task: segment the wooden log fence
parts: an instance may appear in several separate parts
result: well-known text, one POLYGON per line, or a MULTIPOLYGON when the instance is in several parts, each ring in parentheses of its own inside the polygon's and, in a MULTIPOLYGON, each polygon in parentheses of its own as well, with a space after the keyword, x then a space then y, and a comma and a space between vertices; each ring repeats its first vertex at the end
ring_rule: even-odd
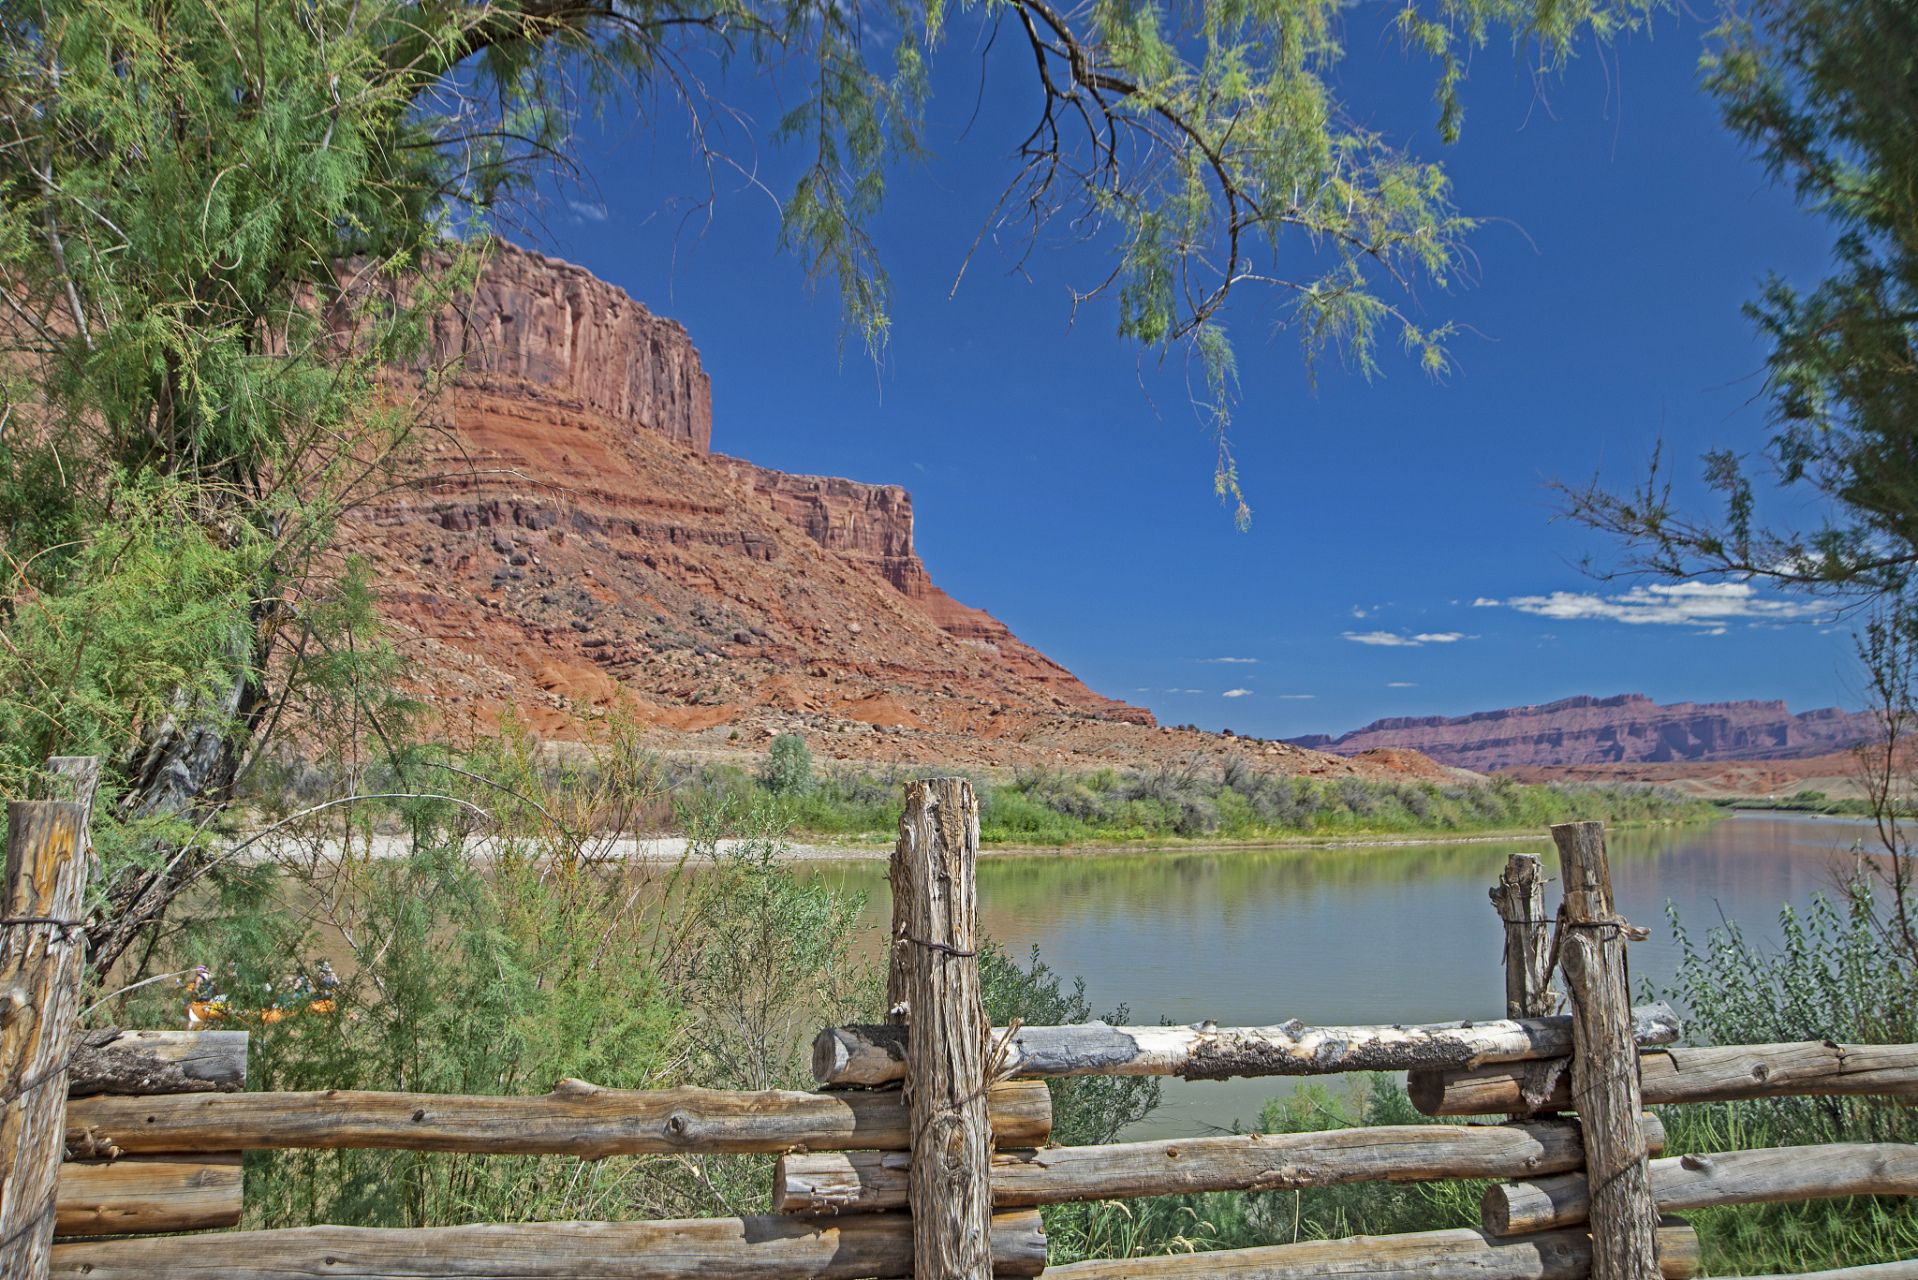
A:
MULTIPOLYGON (((286 1093, 193 1094, 158 1098, 92 1097, 68 1103, 68 1142, 107 1142, 124 1152, 149 1153, 278 1148, 375 1148, 492 1154, 567 1154, 593 1159, 615 1155, 687 1153, 780 1153, 800 1146, 814 1150, 909 1148, 910 1123, 902 1092, 733 1092, 690 1087, 645 1091, 612 1090, 569 1079, 541 1097, 504 1097, 337 1091, 286 1093)), ((1008 1145, 1031 1146, 1050 1140, 1051 1103, 1043 1082, 1005 1082, 987 1091, 986 1108, 995 1133, 1008 1145)))
MULTIPOLYGON (((620 1280, 688 1280, 722 1276, 732 1280, 879 1280, 914 1275, 914 1218, 897 1213, 809 1218, 782 1215, 613 1223, 562 1222, 398 1229, 328 1226, 131 1241, 67 1243, 55 1247, 51 1274, 97 1280, 151 1280, 285 1280, 289 1276, 349 1276, 361 1280, 430 1280, 450 1276, 508 1280, 578 1280, 582 1277, 616 1277, 620 1280)), ((1046 1270, 1045 1236, 1039 1212, 1026 1210, 992 1216, 982 1248, 993 1276, 1032 1277, 1046 1270)))
POLYGON ((1602 823, 1583 822, 1552 827, 1559 854, 1564 894, 1561 917, 1560 957, 1573 1017, 1572 1093, 1583 1128, 1591 1190, 1592 1280, 1651 1280, 1658 1274, 1655 1203, 1650 1190, 1647 1147, 1639 1118, 1642 1109, 1629 998, 1630 984, 1625 950, 1629 928, 1614 909, 1602 823))
MULTIPOLYGON (((993 1052, 1000 1075, 1038 1078, 1095 1075, 1177 1076, 1191 1081, 1243 1077, 1319 1075, 1370 1071, 1463 1070, 1486 1064, 1564 1058, 1573 1050, 1573 1018, 1557 1016, 1533 1019, 1502 1019, 1421 1025, 1311 1026, 1295 1021, 1268 1027, 1221 1027, 1209 1022, 1189 1026, 1115 1027, 1099 1022, 1073 1026, 1038 1026, 993 1030, 993 1052)), ((828 1087, 885 1085, 906 1079, 908 1056, 903 1027, 881 1024, 827 1028, 814 1040, 814 1079, 828 1087)), ((1631 1028, 1639 1046, 1671 1045, 1681 1034, 1680 1020, 1669 1005, 1659 1003, 1631 1010, 1631 1028)))
MULTIPOLYGON (((1651 1190, 1661 1211, 1682 1211, 1730 1205, 1866 1195, 1918 1195, 1918 1146, 1896 1143, 1855 1143, 1678 1156, 1649 1162, 1651 1190)), ((1489 1189, 1483 1204, 1485 1229, 1496 1236, 1574 1226, 1587 1220, 1590 1204, 1587 1176, 1582 1171, 1549 1178, 1521 1181, 1489 1189)))
MULTIPOLYGON (((1750 1046, 1664 1048, 1638 1055, 1642 1101, 1647 1105, 1673 1105, 1795 1096, 1918 1096, 1918 1045, 1847 1045, 1816 1041, 1750 1046)), ((1530 1108, 1524 1102, 1525 1073, 1501 1066, 1462 1071, 1414 1071, 1408 1077, 1408 1091, 1415 1106, 1429 1116, 1462 1116, 1496 1114, 1519 1110, 1566 1111, 1575 1109, 1567 1074, 1559 1070, 1553 1091, 1530 1108)))
MULTIPOLYGON (((1240 1135, 1148 1142, 997 1152, 990 1167, 993 1202, 999 1208, 1230 1190, 1281 1191, 1373 1181, 1395 1182, 1528 1177, 1583 1168, 1584 1150, 1576 1123, 1555 1121, 1492 1126, 1387 1126, 1292 1134, 1240 1135)), ((871 1211, 906 1207, 908 1158, 898 1153, 822 1153, 782 1156, 775 1170, 774 1206, 780 1212, 871 1211)), ((1662 1124, 1648 1112, 1643 1118, 1649 1146, 1662 1151, 1665 1142, 1662 1124)))
POLYGON ((87 832, 98 762, 90 758, 60 758, 48 761, 49 774, 68 780, 74 799, 9 802, 4 877, 0 882, 0 1278, 45 1275, 55 1227, 68 1061, 79 1014, 85 900, 92 862, 87 832))
MULTIPOLYGON (((195 1280, 256 1280, 302 1274, 380 1280, 741 1277, 745 1280, 986 1280, 986 1276, 1100 1280, 1687 1280, 1699 1271, 1698 1236, 1669 1211, 1836 1196, 1918 1194, 1918 1147, 1858 1144, 1662 1158, 1664 1127, 1644 1106, 1800 1095, 1918 1094, 1918 1046, 1799 1044, 1689 1048, 1669 1007, 1628 1008, 1625 942, 1643 933, 1616 916, 1599 825, 1555 827, 1566 895, 1555 932, 1545 913, 1540 860, 1515 854, 1491 895, 1506 941, 1505 1019, 1394 1026, 987 1027, 980 1006, 976 912, 977 806, 966 782, 944 779, 909 784, 896 852, 886 1025, 826 1028, 814 1043, 814 1068, 826 1091, 614 1090, 566 1079, 542 1097, 479 1097, 361 1092, 245 1093, 246 1033, 74 1029, 73 957, 50 924, 9 925, 0 939, 0 1082, 14 1163, 0 1174, 0 1280, 165 1275, 195 1280), (243 1150, 349 1147, 582 1157, 740 1153, 776 1154, 773 1215, 666 1222, 492 1224, 407 1230, 340 1227, 111 1239, 235 1226, 243 1217, 243 1150), (1490 1179, 1481 1228, 1048 1266, 1040 1205, 1220 1191, 1291 1191, 1361 1182, 1490 1179), (1406 1069, 1413 1102, 1429 1115, 1511 1115, 1504 1124, 1400 1126, 1051 1148, 1050 1078, 1086 1075, 1291 1076, 1406 1069), (1549 985, 1559 960, 1570 1011, 1549 985)), ((8 911, 22 913, 20 884, 84 889, 84 807, 36 802, 9 808, 8 911)), ((1825 1273, 1804 1280, 1918 1280, 1916 1261, 1825 1273)))
POLYGON ((99 1094, 152 1095, 209 1092, 237 1092, 244 1088, 249 1034, 244 1031, 186 1031, 105 1029, 81 1034, 74 1047, 68 1081, 68 1098, 99 1094))
POLYGON ((238 1152, 192 1156, 133 1157, 102 1161, 68 1162, 61 1167, 56 1203, 56 1235, 61 1237, 193 1231, 233 1226, 240 1222, 243 1211, 242 1158, 238 1152))
MULTIPOLYGON (((1383 1236, 1366 1236, 1212 1253, 1184 1253, 1162 1257, 1091 1261, 1047 1269, 1046 1280, 1329 1280, 1583 1280, 1592 1274, 1591 1235, 1580 1230, 1501 1240, 1467 1228, 1383 1236)), ((1699 1273, 1699 1245, 1691 1227, 1675 1223, 1659 1228, 1660 1264, 1663 1280, 1690 1280, 1699 1273)))

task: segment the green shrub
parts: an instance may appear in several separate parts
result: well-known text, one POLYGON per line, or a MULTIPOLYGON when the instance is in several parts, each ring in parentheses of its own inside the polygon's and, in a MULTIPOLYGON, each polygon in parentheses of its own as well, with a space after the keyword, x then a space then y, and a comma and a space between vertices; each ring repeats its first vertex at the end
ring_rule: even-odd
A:
POLYGON ((803 738, 795 734, 782 734, 773 739, 762 778, 763 785, 775 795, 802 794, 811 788, 812 782, 812 758, 803 738))

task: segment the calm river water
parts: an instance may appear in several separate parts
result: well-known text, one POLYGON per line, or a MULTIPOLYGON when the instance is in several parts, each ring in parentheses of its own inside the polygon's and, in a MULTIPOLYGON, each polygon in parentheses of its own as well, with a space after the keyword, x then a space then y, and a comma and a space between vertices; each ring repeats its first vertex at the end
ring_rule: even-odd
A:
MULTIPOLYGON (((1271 1025, 1293 1018, 1316 1024, 1418 1022, 1502 1016, 1501 933, 1486 895, 1510 851, 1539 851, 1555 864, 1549 839, 1524 842, 1336 849, 986 858, 979 875, 982 920, 987 934, 1020 956, 1037 943, 1045 961, 1064 976, 1084 976, 1096 1015, 1127 1003, 1135 1023, 1216 1021, 1223 1025, 1271 1025)), ((1681 956, 1665 913, 1672 902, 1695 938, 1722 919, 1739 921, 1753 937, 1774 937, 1781 905, 1802 905, 1842 875, 1853 840, 1871 840, 1868 826, 1825 818, 1735 816, 1709 826, 1613 833, 1609 849, 1616 901, 1627 919, 1653 928, 1652 939, 1631 949, 1634 980, 1669 981, 1681 956)), ((1185 1136, 1255 1118, 1264 1099, 1289 1087, 1284 1081, 1167 1082, 1165 1104, 1131 1138, 1185 1136)), ((833 865, 826 874, 869 895, 869 920, 882 931, 890 912, 883 862, 833 865)))

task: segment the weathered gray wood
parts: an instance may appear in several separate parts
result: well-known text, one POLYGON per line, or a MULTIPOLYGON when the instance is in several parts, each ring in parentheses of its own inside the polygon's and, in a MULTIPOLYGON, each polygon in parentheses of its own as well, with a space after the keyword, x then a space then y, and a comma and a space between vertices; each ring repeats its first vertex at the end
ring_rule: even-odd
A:
POLYGON ((909 1020, 909 1000, 907 989, 910 976, 911 944, 906 940, 910 933, 909 916, 916 891, 913 886, 913 865, 909 850, 907 829, 908 815, 902 811, 898 838, 890 857, 888 879, 892 902, 891 925, 888 937, 888 967, 886 1005, 887 1024, 898 1028, 900 1033, 898 1053, 903 1064, 905 1051, 905 1027, 909 1020))
MULTIPOLYGON (((1499 1239, 1468 1228, 1383 1236, 1365 1236, 1250 1249, 1084 1262, 1046 1269, 1046 1280, 1409 1280, 1585 1280, 1591 1273, 1591 1238, 1581 1230, 1499 1239)), ((1699 1249, 1695 1231, 1677 1223, 1659 1230, 1664 1280, 1689 1280, 1698 1274, 1699 1249)))
POLYGON ((237 1092, 244 1088, 249 1037, 247 1031, 128 1030, 109 1028, 80 1034, 75 1047, 68 1082, 69 1099, 103 1093, 144 1096, 202 1092, 237 1092))
MULTIPOLYGON (((688 1088, 650 1091, 608 1090, 578 1081, 562 1081, 551 1094, 531 1097, 486 1097, 345 1091, 182 1095, 150 1098, 90 1097, 67 1103, 68 1133, 110 1142, 127 1152, 197 1152, 273 1148, 373 1148, 490 1153, 559 1153, 591 1158, 619 1154, 690 1152, 782 1152, 794 1149, 906 1149, 909 1132, 908 1112, 900 1091, 807 1093, 785 1091, 735 1092, 688 1088)), ((1044 1082, 998 1083, 987 1093, 990 1124, 1008 1145, 1039 1145, 1050 1139, 1051 1107, 1044 1082)))
MULTIPOLYGON (((1651 1188, 1661 1211, 1680 1211, 1725 1205, 1867 1195, 1918 1195, 1918 1146, 1903 1144, 1830 1144, 1675 1157, 1650 1162, 1651 1188)), ((1489 1188, 1483 1202, 1484 1227, 1495 1236, 1572 1227, 1588 1220, 1589 1186, 1583 1171, 1489 1188)))
MULTIPOLYGON (((1540 1019, 1471 1021, 1421 1025, 1308 1027, 1296 1020, 1273 1027, 1234 1028, 1208 1023, 1169 1027, 1114 1027, 1101 1022, 1072 1026, 1019 1028, 1002 1060, 1002 1073, 1030 1077, 1093 1075, 1158 1075, 1200 1080, 1263 1076, 1428 1069, 1462 1069, 1486 1064, 1564 1057, 1572 1051, 1572 1018, 1557 1016, 1540 1019)), ((828 1027, 814 1040, 813 1067, 817 1081, 830 1086, 877 1086, 905 1078, 904 1028, 882 1025, 828 1027)), ((1637 1043, 1652 1046, 1675 1043, 1683 1029, 1671 1006, 1659 1002, 1631 1010, 1637 1043)), ((994 1029, 995 1049, 1006 1030, 994 1029)))
POLYGON ((993 1144, 985 1109, 985 1026, 977 955, 976 878, 979 832, 978 806, 968 780, 943 778, 906 783, 899 848, 910 877, 903 933, 895 944, 902 961, 908 1015, 907 1094, 911 1125, 909 1203, 914 1224, 913 1271, 924 1280, 986 1280, 993 1270, 986 1241, 991 1215, 990 1166, 993 1144))
POLYGON ((31 800, 9 803, 4 881, 0 883, 0 1106, 0 1276, 10 1280, 38 1280, 46 1274, 54 1227, 58 1173, 64 1152, 66 1069, 78 1016, 84 934, 82 916, 90 866, 84 804, 31 800))
POLYGON ((90 829, 91 816, 101 771, 101 760, 94 756, 50 757, 45 762, 43 774, 36 787, 37 794, 31 798, 74 803, 83 809, 82 823, 90 829))
POLYGON ((243 1178, 240 1152, 184 1157, 131 1157, 105 1162, 68 1162, 61 1167, 58 1186, 56 1235, 62 1237, 206 1230, 237 1225, 243 1213, 243 1178))
MULTIPOLYGON (((1000 1208, 1082 1201, 1234 1190, 1292 1190, 1357 1182, 1527 1177, 1580 1168, 1585 1158, 1576 1123, 1547 1121, 1495 1126, 1386 1126, 1311 1133, 1229 1136, 1037 1150, 1000 1151, 993 1159, 991 1182, 994 1206, 1000 1208)), ((819 1152, 783 1156, 775 1169, 774 1209, 788 1213, 886 1210, 906 1205, 909 1156, 896 1152, 819 1152)), ((1662 1151, 1665 1133, 1655 1115, 1643 1116, 1650 1145, 1662 1151)))
POLYGON ((1918 1258, 1894 1262, 1806 1273, 1797 1273, 1788 1277, 1724 1277, 1720 1280, 1918 1280, 1918 1258))
POLYGON ((1545 913, 1543 886, 1546 878, 1538 854, 1515 853, 1510 855, 1499 882, 1490 893, 1492 903, 1503 923, 1506 1015, 1510 1020, 1549 1016, 1557 1011, 1558 995, 1550 989, 1548 966, 1550 922, 1545 913))
MULTIPOLYGON (((330 1280, 611 1280, 856 1280, 913 1275, 913 1221, 904 1213, 812 1218, 781 1216, 614 1223, 562 1222, 407 1229, 375 1229, 328 1226, 141 1240, 64 1243, 53 1249, 53 1274, 93 1280, 286 1280, 290 1277, 326 1277, 330 1280)), ((1045 1236, 1037 1210, 994 1215, 985 1247, 995 1276, 1036 1277, 1045 1267, 1045 1236)))
POLYGON ((1572 1095, 1583 1125, 1591 1192, 1592 1280, 1650 1280, 1658 1274, 1656 1205, 1650 1188, 1647 1147, 1639 1120, 1642 1109, 1638 1076, 1638 1054, 1632 1031, 1625 926, 1614 910, 1602 822, 1554 825, 1551 830, 1559 852, 1564 899, 1559 953, 1572 1008, 1574 1043, 1571 1074, 1572 1095))
MULTIPOLYGON (((1918 1095, 1918 1045, 1841 1045, 1828 1042, 1800 1042, 1768 1045, 1664 1048, 1639 1054, 1641 1093, 1646 1106, 1808 1095, 1918 1095)), ((1500 1065, 1467 1071, 1411 1073, 1407 1086, 1413 1102, 1424 1114, 1439 1116, 1484 1115, 1517 1110, 1522 1105, 1523 1073, 1500 1065)), ((1572 1105, 1568 1080, 1535 1109, 1568 1110, 1572 1105)))

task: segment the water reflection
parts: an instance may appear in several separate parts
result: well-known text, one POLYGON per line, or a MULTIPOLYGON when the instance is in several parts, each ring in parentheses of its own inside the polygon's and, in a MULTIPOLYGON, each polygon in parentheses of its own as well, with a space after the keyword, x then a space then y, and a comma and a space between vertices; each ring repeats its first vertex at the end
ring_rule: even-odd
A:
MULTIPOLYGON (((980 868, 981 915, 987 934, 1020 954, 1036 942, 1055 971, 1083 977, 1096 1010, 1128 1003, 1137 1022, 1216 1020, 1228 1024, 1409 1022, 1502 1014, 1501 937, 1486 894, 1510 851, 1540 851, 1556 867, 1549 839, 1524 842, 1341 849, 987 859, 980 868)), ((1754 937, 1774 937, 1778 909, 1831 887, 1851 862, 1852 842, 1871 839, 1868 826, 1828 819, 1740 815, 1707 827, 1619 832, 1610 842, 1615 898, 1626 918, 1653 928, 1652 939, 1631 950, 1635 979, 1666 983, 1675 974, 1680 954, 1666 919, 1666 903, 1674 903, 1694 936, 1723 919, 1739 920, 1754 937)), ((1168 1105, 1149 1129, 1153 1135, 1182 1134, 1255 1116, 1273 1081, 1168 1086, 1168 1105)), ((869 921, 880 930, 890 913, 882 863, 836 866, 830 874, 869 893, 869 921)))

